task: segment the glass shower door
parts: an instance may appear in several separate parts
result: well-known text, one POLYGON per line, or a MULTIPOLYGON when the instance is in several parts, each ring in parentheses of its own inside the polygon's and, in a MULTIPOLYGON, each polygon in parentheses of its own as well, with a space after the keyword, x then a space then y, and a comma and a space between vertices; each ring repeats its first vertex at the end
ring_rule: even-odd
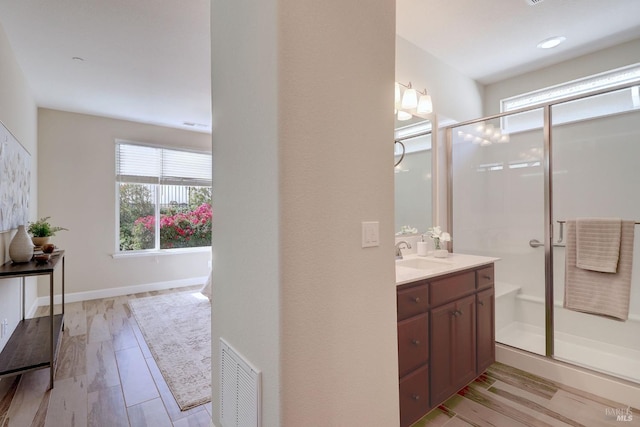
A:
POLYGON ((452 170, 450 180, 450 204, 453 252, 495 257, 501 258, 495 263, 496 317, 496 341, 538 354, 545 355, 545 206, 543 108, 452 128, 450 150, 452 170))
MULTIPOLYGON (((582 311, 585 307, 569 304, 569 308, 562 307, 568 297, 565 291, 565 269, 579 269, 574 265, 566 265, 568 249, 566 222, 579 218, 616 218, 640 223, 640 199, 638 195, 638 160, 640 156, 640 98, 637 86, 555 105, 552 109, 553 206, 555 234, 554 261, 554 297, 556 304, 554 327, 555 358, 632 381, 640 384, 640 226, 629 226, 634 232, 631 261, 632 271, 630 285, 624 295, 617 277, 623 273, 589 273, 588 280, 580 281, 571 280, 569 292, 577 292, 580 297, 594 302, 594 307, 586 307, 587 313, 582 311), (562 225, 564 233, 561 241, 559 232, 562 225), (590 288, 589 282, 593 283, 596 288, 590 288)), ((623 251, 621 244, 617 269, 622 269, 623 251)), ((575 252, 569 259, 576 259, 575 252)))

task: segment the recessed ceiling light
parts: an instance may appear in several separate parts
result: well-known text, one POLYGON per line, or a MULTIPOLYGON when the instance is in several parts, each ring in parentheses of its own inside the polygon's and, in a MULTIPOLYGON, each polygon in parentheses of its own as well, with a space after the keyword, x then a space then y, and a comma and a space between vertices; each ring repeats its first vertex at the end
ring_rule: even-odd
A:
POLYGON ((537 47, 543 49, 549 49, 553 48, 557 46, 566 40, 566 37, 562 36, 555 36, 544 40, 537 44, 537 47))

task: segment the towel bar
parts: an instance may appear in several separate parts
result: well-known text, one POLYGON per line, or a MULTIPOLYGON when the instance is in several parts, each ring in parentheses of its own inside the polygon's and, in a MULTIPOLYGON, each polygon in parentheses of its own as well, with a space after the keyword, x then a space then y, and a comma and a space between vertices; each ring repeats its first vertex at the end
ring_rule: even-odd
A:
MULTIPOLYGON (((559 238, 557 242, 555 243, 559 244, 563 242, 564 225, 566 222, 566 220, 557 220, 560 226, 559 233, 559 238)), ((640 224, 640 222, 636 220, 635 225, 636 225, 640 224)))

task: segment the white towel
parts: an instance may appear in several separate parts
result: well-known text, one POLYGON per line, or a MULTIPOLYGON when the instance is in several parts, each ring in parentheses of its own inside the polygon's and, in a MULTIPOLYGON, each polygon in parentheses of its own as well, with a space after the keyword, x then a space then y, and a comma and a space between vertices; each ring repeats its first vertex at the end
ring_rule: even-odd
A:
POLYGON ((618 218, 578 218, 576 221, 576 266, 583 269, 601 272, 612 273, 616 273, 619 259, 621 236, 621 220, 618 218))
POLYGON ((564 307, 572 310, 608 316, 622 320, 628 319, 633 257, 633 252, 635 221, 622 221, 620 252, 617 273, 605 273, 582 269, 576 266, 576 221, 567 221, 567 233, 565 261, 564 307))

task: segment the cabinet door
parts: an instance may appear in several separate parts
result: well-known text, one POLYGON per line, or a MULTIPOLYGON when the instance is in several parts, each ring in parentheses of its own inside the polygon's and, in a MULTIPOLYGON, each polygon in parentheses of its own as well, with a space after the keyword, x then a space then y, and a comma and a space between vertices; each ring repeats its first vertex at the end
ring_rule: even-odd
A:
POLYGON ((453 387, 455 392, 462 388, 472 381, 476 378, 476 295, 471 295, 455 302, 457 314, 454 318, 454 336, 452 354, 454 362, 453 387))
POLYGON ((431 328, 430 332, 431 342, 431 387, 430 392, 432 397, 431 406, 435 406, 441 403, 476 377, 476 329, 475 294, 431 310, 431 328))
POLYGON ((452 389, 452 360, 451 356, 452 352, 455 315, 455 303, 450 303, 431 310, 431 317, 430 342, 431 354, 430 361, 431 371, 430 382, 431 406, 438 405, 448 397, 452 393, 456 391, 452 389))
POLYGON ((494 293, 494 289, 490 288, 477 294, 477 373, 479 374, 485 371, 495 360, 495 324, 494 309, 495 302, 494 293))

